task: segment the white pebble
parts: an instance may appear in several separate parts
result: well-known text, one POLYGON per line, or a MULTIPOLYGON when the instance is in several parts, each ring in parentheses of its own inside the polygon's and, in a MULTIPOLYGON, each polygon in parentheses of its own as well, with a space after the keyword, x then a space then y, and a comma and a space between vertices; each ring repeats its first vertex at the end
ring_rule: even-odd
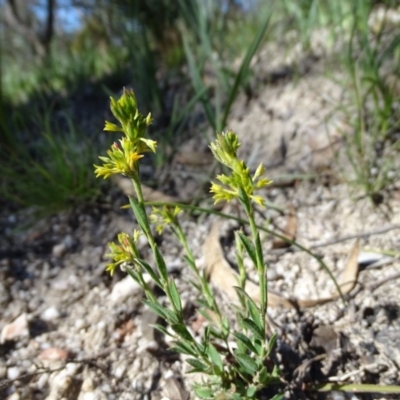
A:
POLYGON ((57 308, 53 306, 51 306, 41 313, 41 318, 46 321, 51 321, 56 319, 60 317, 60 314, 57 308))
MULTIPOLYGON (((128 275, 123 279, 115 284, 110 295, 111 301, 114 303, 122 302, 128 298, 141 290, 141 288, 138 283, 134 281, 132 277, 128 275)), ((149 283, 151 278, 146 273, 143 277, 146 282, 149 283)))
POLYGON ((84 319, 80 318, 79 318, 75 320, 75 328, 78 330, 80 330, 87 327, 87 325, 84 319))
POLYGON ((58 243, 60 244, 55 245, 52 250, 52 255, 55 257, 60 258, 65 254, 67 250, 67 246, 63 243, 58 243))
POLYGON ((0 343, 4 343, 8 341, 11 341, 19 339, 23 337, 29 337, 29 330, 28 323, 27 314, 23 313, 16 319, 12 323, 5 325, 1 333, 0 343))
POLYGON ((9 380, 13 380, 18 378, 19 377, 21 373, 19 368, 17 367, 9 367, 7 370, 7 377, 9 380))

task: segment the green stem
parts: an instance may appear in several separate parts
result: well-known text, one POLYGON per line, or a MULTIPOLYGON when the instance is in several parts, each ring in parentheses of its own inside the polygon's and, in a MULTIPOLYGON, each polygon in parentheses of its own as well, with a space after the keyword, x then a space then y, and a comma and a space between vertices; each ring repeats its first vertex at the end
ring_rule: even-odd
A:
MULTIPOLYGON (((206 299, 211 309, 216 313, 221 327, 223 326, 223 318, 219 307, 214 296, 212 296, 212 291, 207 281, 200 273, 196 265, 195 258, 191 249, 187 242, 187 238, 182 229, 178 221, 175 222, 174 228, 176 236, 183 246, 187 256, 190 261, 189 265, 196 276, 200 285, 202 293, 206 299)), ((228 348, 229 348, 228 343, 226 343, 228 348)))
MULTIPOLYGON (((248 217, 254 246, 256 253, 256 258, 257 264, 256 266, 258 274, 260 295, 260 319, 262 327, 262 332, 265 332, 265 318, 267 307, 268 300, 267 295, 267 287, 266 270, 260 242, 259 232, 256 225, 254 217, 254 211, 249 198, 249 206, 247 212, 248 217)), ((266 343, 264 339, 262 349, 263 353, 262 353, 261 357, 263 360, 267 352, 266 343)))
MULTIPOLYGON (((270 234, 296 247, 300 250, 306 253, 316 260, 319 264, 328 274, 330 278, 333 282, 344 304, 345 303, 345 299, 338 283, 329 268, 323 260, 318 256, 310 250, 298 243, 297 241, 289 239, 285 236, 278 233, 270 229, 266 228, 262 226, 256 225, 257 229, 270 234)), ((214 210, 181 203, 167 202, 146 202, 146 206, 162 206, 164 205, 177 206, 181 208, 208 214, 219 216, 223 218, 232 220, 236 221, 241 224, 245 225, 249 225, 248 221, 241 218, 232 216, 222 212, 214 210)))

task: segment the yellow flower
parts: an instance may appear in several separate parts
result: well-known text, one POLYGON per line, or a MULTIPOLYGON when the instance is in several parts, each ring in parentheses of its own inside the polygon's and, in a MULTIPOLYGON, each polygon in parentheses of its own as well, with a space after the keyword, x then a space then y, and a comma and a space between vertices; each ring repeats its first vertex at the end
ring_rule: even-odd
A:
POLYGON ((216 159, 232 170, 231 175, 218 175, 217 179, 222 183, 220 184, 213 182, 211 186, 210 192, 214 193, 213 197, 216 203, 223 200, 230 201, 235 198, 248 202, 249 199, 262 206, 266 203, 261 196, 254 195, 254 191, 270 184, 271 180, 262 177, 265 173, 265 167, 260 163, 252 178, 249 169, 243 161, 238 160, 236 152, 240 146, 238 138, 231 130, 223 134, 217 134, 217 138, 215 142, 209 145, 216 159))
POLYGON ((159 234, 161 234, 166 226, 173 225, 177 224, 177 218, 178 214, 182 211, 177 205, 173 209, 169 206, 163 206, 163 208, 153 207, 152 211, 150 215, 150 219, 153 224, 156 225, 156 229, 159 234))

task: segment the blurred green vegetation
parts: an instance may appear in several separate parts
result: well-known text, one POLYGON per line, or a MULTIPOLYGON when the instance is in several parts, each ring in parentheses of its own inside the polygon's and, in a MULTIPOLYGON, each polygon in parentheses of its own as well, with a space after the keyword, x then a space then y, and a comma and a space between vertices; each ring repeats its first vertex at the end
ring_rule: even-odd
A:
MULTIPOLYGON (((398 96, 386 77, 399 75, 399 47, 398 22, 389 16, 398 9, 396 1, 356 0, 285 0, 281 1, 187 0, 117 0, 56 2, 51 0, 38 4, 34 1, 7 0, 0 3, 1 85, 0 113, 1 199, 24 206, 34 206, 49 212, 78 204, 94 201, 101 192, 97 182, 91 178, 93 159, 102 152, 107 136, 98 134, 107 115, 108 95, 117 95, 124 85, 134 87, 142 112, 152 111, 156 121, 152 129, 162 148, 173 150, 172 144, 187 130, 193 120, 205 121, 213 131, 225 129, 232 104, 242 90, 250 97, 254 94, 252 59, 259 49, 273 41, 289 54, 298 45, 306 52, 313 53, 313 35, 322 30, 326 33, 326 46, 331 48, 327 62, 332 70, 344 71, 343 85, 350 91, 350 106, 338 103, 338 112, 347 113, 352 127, 351 133, 344 135, 348 145, 348 159, 353 171, 350 181, 362 187, 366 195, 375 198, 399 178, 394 169, 397 155, 398 96), (381 14, 376 23, 371 23, 371 14, 381 14), (73 13, 66 24, 61 17, 73 13)), ((163 165, 171 155, 167 151, 155 161, 158 166, 163 165)))

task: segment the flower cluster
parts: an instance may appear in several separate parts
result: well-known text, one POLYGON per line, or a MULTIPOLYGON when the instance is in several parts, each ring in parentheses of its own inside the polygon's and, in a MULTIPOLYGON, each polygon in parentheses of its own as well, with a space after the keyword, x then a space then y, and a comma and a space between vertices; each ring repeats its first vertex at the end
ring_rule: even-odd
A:
POLYGON ((231 175, 220 174, 217 177, 221 184, 213 182, 210 190, 214 195, 215 203, 223 200, 230 201, 236 197, 246 202, 246 197, 263 207, 266 201, 260 196, 254 194, 255 190, 269 185, 272 181, 266 178, 261 178, 265 173, 265 168, 261 163, 252 177, 249 170, 244 161, 239 161, 237 157, 237 151, 240 146, 238 136, 230 130, 221 134, 217 134, 217 140, 209 146, 215 158, 221 163, 227 167, 232 171, 231 175))
POLYGON ((145 137, 147 127, 151 124, 152 118, 150 113, 145 117, 138 111, 136 98, 133 91, 124 89, 123 95, 117 100, 111 98, 111 110, 113 114, 120 123, 120 126, 110 122, 106 121, 104 130, 114 132, 123 132, 125 136, 119 142, 115 142, 107 153, 109 157, 99 157, 103 162, 102 166, 95 165, 95 172, 97 177, 103 176, 105 179, 111 175, 116 174, 122 174, 131 178, 136 178, 138 171, 138 160, 143 157, 143 153, 151 151, 156 152, 156 142, 145 137))
POLYGON ((171 225, 177 225, 177 215, 182 211, 177 205, 173 208, 169 206, 165 206, 161 208, 153 207, 152 212, 150 215, 150 220, 156 227, 157 233, 161 234, 166 226, 171 225))
POLYGON ((135 260, 139 259, 139 253, 136 244, 140 236, 140 231, 134 230, 132 237, 125 233, 120 233, 118 236, 118 244, 113 242, 109 243, 110 253, 106 255, 108 257, 114 260, 114 262, 107 265, 106 271, 110 271, 110 275, 113 275, 115 268, 120 265, 127 265, 131 266, 135 264, 135 260))

